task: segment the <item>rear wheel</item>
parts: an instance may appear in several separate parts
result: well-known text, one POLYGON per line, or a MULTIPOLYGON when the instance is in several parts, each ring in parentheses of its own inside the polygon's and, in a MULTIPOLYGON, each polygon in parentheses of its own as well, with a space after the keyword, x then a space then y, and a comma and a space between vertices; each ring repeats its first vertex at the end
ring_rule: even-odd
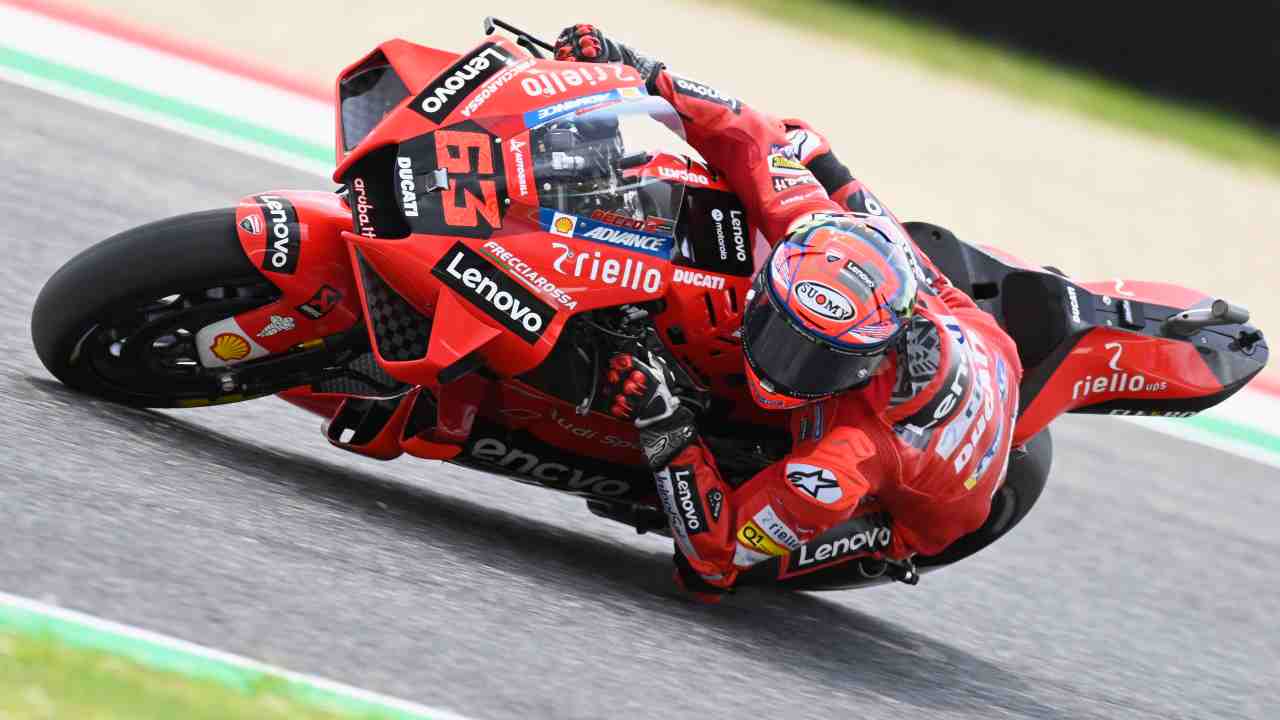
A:
POLYGON ((976 553, 1005 535, 1024 519, 1040 496, 1046 484, 1052 463, 1053 445, 1049 429, 1045 428, 1011 456, 1006 481, 993 496, 991 510, 984 524, 977 530, 962 537, 938 555, 916 558, 916 566, 924 571, 949 565, 976 553))
POLYGON ((222 209, 183 215, 128 230, 91 247, 70 260, 48 280, 35 303, 32 318, 32 339, 41 361, 55 377, 75 389, 123 404, 141 407, 168 407, 242 398, 228 395, 219 380, 219 372, 202 367, 195 346, 195 333, 206 324, 273 302, 281 292, 257 271, 242 250, 235 229, 235 209, 222 209))

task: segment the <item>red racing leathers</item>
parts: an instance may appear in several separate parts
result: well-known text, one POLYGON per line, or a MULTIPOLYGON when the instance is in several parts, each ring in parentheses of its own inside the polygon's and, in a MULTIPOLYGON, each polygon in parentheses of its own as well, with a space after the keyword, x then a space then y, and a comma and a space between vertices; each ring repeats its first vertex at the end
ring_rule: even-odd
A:
MULTIPOLYGON (((984 522, 1008 463, 1021 369, 1014 343, 993 318, 945 280, 918 247, 913 247, 924 280, 904 353, 891 353, 870 385, 791 411, 792 452, 734 490, 721 479, 714 456, 697 440, 657 474, 659 492, 679 550, 697 573, 713 585, 729 587, 739 571, 768 557, 798 551, 789 566, 796 573, 870 554, 895 558, 937 553, 984 522), (855 515, 881 512, 893 519, 888 528, 824 548, 801 545, 855 515)), ((684 118, 689 141, 726 180, 745 204, 749 215, 772 243, 781 240, 793 224, 814 213, 855 211, 884 222, 897 222, 833 155, 824 138, 800 121, 779 121, 705 85, 662 71, 653 76, 648 87, 668 100, 684 118), (796 173, 796 159, 814 173, 796 173)))

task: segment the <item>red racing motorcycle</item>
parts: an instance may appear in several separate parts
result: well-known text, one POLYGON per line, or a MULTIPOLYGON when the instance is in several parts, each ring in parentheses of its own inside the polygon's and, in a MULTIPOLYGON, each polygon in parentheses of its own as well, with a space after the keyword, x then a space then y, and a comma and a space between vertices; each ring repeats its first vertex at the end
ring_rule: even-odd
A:
MULTIPOLYGON (((61 382, 85 392, 130 406, 192 408, 275 395, 324 417, 323 432, 335 447, 387 461, 403 454, 454 463, 584 497, 591 512, 646 531, 667 532, 634 429, 596 410, 601 363, 620 348, 664 344, 707 399, 700 427, 726 478, 736 487, 789 450, 784 414, 762 412, 747 396, 738 327, 753 273, 769 247, 730 188, 684 144, 681 118, 627 66, 561 63, 542 56, 547 44, 491 18, 483 42, 462 56, 400 40, 388 41, 342 72, 337 82, 337 192, 273 191, 249 195, 234 208, 183 215, 125 231, 82 252, 49 278, 34 307, 31 333, 41 361, 61 382)), ((962 241, 941 227, 872 214, 861 218, 898 243, 919 248, 1015 338, 1025 370, 1011 463, 986 525, 937 556, 916 559, 922 571, 953 563, 1006 534, 1031 509, 1048 476, 1053 447, 1046 427, 1063 412, 1188 417, 1229 397, 1265 367, 1269 348, 1242 308, 1185 287, 1145 281, 1074 282, 1058 272, 962 241)), ((852 558, 862 538, 857 524, 837 527, 792 552, 755 565, 742 580, 830 590, 912 577, 892 563, 852 558)))

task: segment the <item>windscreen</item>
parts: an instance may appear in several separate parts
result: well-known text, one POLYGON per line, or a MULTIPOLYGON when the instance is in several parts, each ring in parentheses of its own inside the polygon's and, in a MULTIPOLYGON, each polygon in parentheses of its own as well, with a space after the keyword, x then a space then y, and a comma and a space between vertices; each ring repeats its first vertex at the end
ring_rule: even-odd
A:
MULTIPOLYGON (((662 172, 649 164, 660 153, 684 152, 694 154, 685 141, 684 128, 675 110, 662 98, 643 95, 640 90, 627 88, 569 101, 531 113, 539 122, 530 131, 534 175, 541 208, 554 220, 557 214, 587 218, 641 233, 672 238, 683 198, 683 184, 663 179, 662 172)), ((571 220, 559 221, 572 232, 571 220)), ((551 232, 567 232, 552 225, 551 232)))

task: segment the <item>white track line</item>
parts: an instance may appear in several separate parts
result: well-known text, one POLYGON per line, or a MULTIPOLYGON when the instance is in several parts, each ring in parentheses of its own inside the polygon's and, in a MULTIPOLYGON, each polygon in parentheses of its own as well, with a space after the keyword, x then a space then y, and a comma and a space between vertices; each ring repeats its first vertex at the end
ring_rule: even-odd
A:
POLYGON ((294 672, 283 668, 157 633, 95 617, 90 615, 29 599, 0 592, 0 604, 33 614, 51 618, 61 623, 86 628, 162 648, 222 665, 232 666, 253 672, 266 674, 368 703, 435 720, 470 720, 468 717, 449 711, 395 698, 312 675, 294 672))

